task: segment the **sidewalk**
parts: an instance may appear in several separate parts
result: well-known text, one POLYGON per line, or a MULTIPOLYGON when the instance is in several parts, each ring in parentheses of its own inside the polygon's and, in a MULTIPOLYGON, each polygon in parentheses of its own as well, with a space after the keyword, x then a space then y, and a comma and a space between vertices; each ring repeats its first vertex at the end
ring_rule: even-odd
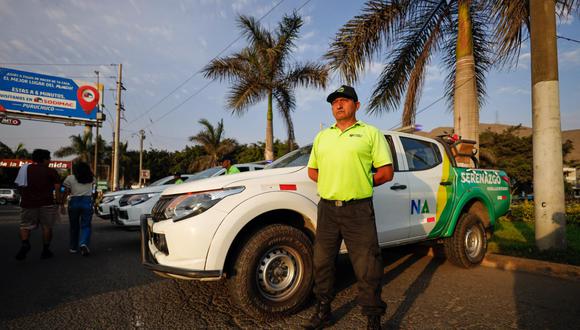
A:
POLYGON ((495 254, 487 254, 482 263, 482 266, 512 271, 520 271, 539 274, 567 279, 580 280, 580 267, 572 265, 556 263, 538 260, 521 258, 495 254))

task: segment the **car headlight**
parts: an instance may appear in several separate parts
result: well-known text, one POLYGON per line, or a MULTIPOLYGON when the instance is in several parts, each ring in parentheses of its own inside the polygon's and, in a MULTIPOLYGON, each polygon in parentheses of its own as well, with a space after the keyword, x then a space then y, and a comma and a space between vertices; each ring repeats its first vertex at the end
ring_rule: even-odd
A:
POLYGON ((197 193, 192 193, 177 195, 169 202, 163 211, 164 219, 172 219, 174 222, 182 220, 186 218, 200 214, 204 212, 226 197, 232 195, 240 193, 246 188, 244 187, 234 187, 218 190, 201 192, 197 193))
POLYGON ((130 205, 131 206, 143 203, 144 202, 155 196, 159 195, 159 193, 145 193, 143 194, 139 194, 129 195, 123 196, 119 202, 120 206, 130 205))
POLYGON ((115 200, 116 196, 106 196, 101 200, 101 204, 104 204, 109 203, 115 200))

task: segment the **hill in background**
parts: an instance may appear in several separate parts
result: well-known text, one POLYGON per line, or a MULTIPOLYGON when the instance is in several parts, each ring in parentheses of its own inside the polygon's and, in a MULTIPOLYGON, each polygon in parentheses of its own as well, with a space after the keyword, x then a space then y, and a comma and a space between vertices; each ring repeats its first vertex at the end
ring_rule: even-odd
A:
MULTIPOLYGON (((580 161, 580 129, 562 131, 562 144, 567 140, 572 140, 574 149, 565 157, 564 161, 580 161)), ((495 133, 500 133, 513 126, 514 125, 492 124, 480 123, 480 132, 484 132, 488 130, 495 133)), ((433 138, 447 133, 452 132, 453 128, 449 127, 438 127, 429 132, 415 132, 415 134, 433 138)), ((523 126, 513 133, 516 135, 522 137, 532 135, 532 128, 523 126)))

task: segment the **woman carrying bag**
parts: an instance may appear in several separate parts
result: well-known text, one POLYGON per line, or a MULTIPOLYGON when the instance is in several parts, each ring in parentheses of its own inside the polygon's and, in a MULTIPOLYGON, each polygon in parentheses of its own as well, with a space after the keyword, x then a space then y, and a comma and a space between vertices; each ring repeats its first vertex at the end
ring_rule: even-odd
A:
POLYGON ((93 201, 92 197, 93 191, 94 177, 89 165, 84 162, 79 162, 73 165, 72 175, 67 176, 62 185, 66 188, 66 193, 70 194, 70 198, 68 206, 68 211, 70 226, 70 235, 69 252, 74 253, 80 251, 83 256, 88 256, 90 253, 91 224, 93 212, 93 201))

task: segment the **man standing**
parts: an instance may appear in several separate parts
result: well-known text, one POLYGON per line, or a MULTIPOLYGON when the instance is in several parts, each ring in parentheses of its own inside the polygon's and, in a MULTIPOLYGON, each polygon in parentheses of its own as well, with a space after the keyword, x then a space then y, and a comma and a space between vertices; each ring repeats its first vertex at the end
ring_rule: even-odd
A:
POLYGON ((240 173, 239 169, 235 166, 233 164, 233 158, 228 156, 224 156, 223 158, 222 156, 221 163, 222 167, 226 169, 226 175, 238 173, 240 173))
POLYGON ((368 319, 367 329, 380 329, 380 319, 386 308, 386 304, 381 299, 381 280, 383 273, 382 257, 379 248, 372 200, 373 188, 391 180, 393 176, 392 158, 385 138, 378 129, 356 119, 356 112, 361 105, 353 87, 343 85, 328 96, 327 100, 332 106, 332 113, 337 123, 318 133, 314 141, 308 165, 308 176, 317 183, 320 200, 318 207, 317 225, 314 249, 314 292, 318 300, 315 313, 304 327, 308 329, 320 329, 331 323, 331 302, 334 296, 335 261, 342 240, 344 239, 357 280, 358 292, 358 302, 368 319), (376 174, 372 175, 372 167, 376 168, 376 174))
POLYGON ((32 152, 33 164, 29 165, 27 169, 27 185, 21 188, 21 212, 20 235, 22 245, 15 258, 18 260, 24 260, 31 247, 29 240, 31 230, 41 225, 42 229, 43 247, 41 258, 45 259, 54 256, 49 247, 52 237, 52 228, 58 216, 58 212, 55 202, 54 196, 56 193, 56 199, 61 202, 60 187, 60 179, 56 170, 49 168, 50 154, 49 150, 37 149, 32 152))

